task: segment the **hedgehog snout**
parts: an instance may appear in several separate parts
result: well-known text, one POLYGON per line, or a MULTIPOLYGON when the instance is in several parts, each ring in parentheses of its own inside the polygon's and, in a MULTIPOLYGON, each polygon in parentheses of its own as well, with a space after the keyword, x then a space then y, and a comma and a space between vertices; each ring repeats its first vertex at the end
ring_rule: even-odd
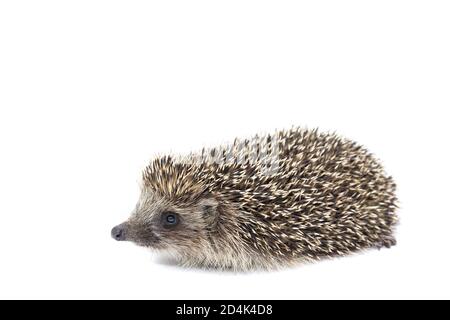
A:
POLYGON ((125 241, 126 239, 126 228, 125 224, 121 224, 116 226, 111 230, 111 234, 112 238, 118 241, 125 241))

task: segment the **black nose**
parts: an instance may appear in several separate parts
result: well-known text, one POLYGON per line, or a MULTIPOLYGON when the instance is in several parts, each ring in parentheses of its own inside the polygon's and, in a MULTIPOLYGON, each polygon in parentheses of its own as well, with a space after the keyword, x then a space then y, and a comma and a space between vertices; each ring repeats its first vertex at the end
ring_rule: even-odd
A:
POLYGON ((118 241, 124 241, 125 239, 125 229, 123 225, 117 225, 119 226, 115 226, 111 231, 111 237, 118 241))

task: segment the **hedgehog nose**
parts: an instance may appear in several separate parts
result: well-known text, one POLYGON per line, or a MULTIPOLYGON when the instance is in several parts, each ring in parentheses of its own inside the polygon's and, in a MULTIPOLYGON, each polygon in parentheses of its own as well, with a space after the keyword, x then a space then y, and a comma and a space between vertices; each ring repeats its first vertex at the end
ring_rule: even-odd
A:
POLYGON ((111 237, 118 241, 124 241, 125 239, 125 229, 123 225, 117 225, 119 226, 115 226, 111 231, 111 237))

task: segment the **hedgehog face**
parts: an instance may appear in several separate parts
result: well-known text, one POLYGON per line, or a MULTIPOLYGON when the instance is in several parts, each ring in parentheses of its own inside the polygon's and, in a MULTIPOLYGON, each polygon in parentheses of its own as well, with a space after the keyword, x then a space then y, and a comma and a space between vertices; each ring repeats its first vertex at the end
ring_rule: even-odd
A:
POLYGON ((170 250, 179 252, 196 248, 201 249, 209 244, 208 237, 208 231, 215 219, 215 214, 217 207, 217 201, 210 197, 202 198, 193 203, 180 205, 153 192, 144 189, 134 211, 129 219, 125 222, 113 228, 111 233, 113 238, 119 241, 132 241, 138 245, 155 249, 166 250, 170 250))

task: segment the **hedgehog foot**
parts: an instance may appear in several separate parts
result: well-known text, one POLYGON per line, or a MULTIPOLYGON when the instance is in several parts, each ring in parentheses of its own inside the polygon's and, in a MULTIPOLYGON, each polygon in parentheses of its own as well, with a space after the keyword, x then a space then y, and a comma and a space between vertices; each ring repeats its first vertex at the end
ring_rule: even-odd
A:
POLYGON ((379 250, 383 248, 391 248, 391 247, 396 245, 396 240, 392 237, 388 237, 390 238, 385 238, 381 240, 381 241, 376 244, 376 248, 379 250))

